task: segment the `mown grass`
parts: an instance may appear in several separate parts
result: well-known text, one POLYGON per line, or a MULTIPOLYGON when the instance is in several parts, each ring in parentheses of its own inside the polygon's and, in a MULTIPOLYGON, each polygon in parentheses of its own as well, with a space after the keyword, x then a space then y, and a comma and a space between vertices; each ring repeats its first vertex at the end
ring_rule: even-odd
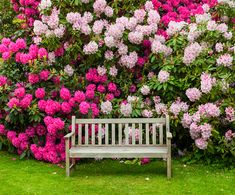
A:
POLYGON ((17 156, 0 151, 0 194, 56 194, 82 194, 86 195, 99 194, 116 194, 120 195, 131 194, 158 194, 162 195, 167 194, 177 194, 181 195, 188 194, 210 195, 223 194, 230 195, 235 194, 235 188, 234 184, 235 178, 235 170, 224 170, 202 165, 184 165, 175 159, 173 162, 173 171, 174 175, 171 180, 167 180, 165 163, 159 160, 144 166, 123 164, 113 160, 93 161, 89 163, 82 163, 78 165, 70 178, 65 178, 65 170, 59 166, 33 160, 19 160, 17 156))

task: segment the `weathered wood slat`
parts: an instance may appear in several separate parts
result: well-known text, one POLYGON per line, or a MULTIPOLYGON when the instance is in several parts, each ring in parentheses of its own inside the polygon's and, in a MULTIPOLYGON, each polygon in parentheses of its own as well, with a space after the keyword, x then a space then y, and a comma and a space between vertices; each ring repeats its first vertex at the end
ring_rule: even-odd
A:
POLYGON ((149 123, 147 123, 146 126, 146 144, 149 145, 149 136, 150 138, 149 133, 149 123))
POLYGON ((109 132, 108 129, 109 131, 108 127, 108 123, 106 123, 105 126, 105 145, 108 145, 109 143, 109 132))
POLYGON ((78 145, 82 145, 82 124, 79 124, 78 127, 78 145))
POLYGON ((118 124, 118 135, 119 145, 122 145, 122 124, 118 124))
POLYGON ((85 145, 88 145, 89 142, 88 137, 89 139, 88 130, 88 124, 85 124, 85 145))
POLYGON ((92 124, 92 145, 95 145, 95 124, 92 124))
POLYGON ((112 124, 112 145, 115 145, 115 124, 112 124))
POLYGON ((139 144, 142 145, 143 134, 142 127, 142 123, 139 123, 139 144))
POLYGON ((163 144, 163 126, 161 123, 159 126, 159 144, 163 144))
POLYGON ((117 147, 119 146, 113 147, 108 146, 106 147, 79 147, 71 148, 70 151, 70 156, 73 157, 78 156, 81 158, 92 158, 97 157, 110 158, 114 157, 123 158, 130 157, 130 156, 134 158, 149 157, 160 157, 164 158, 167 157, 167 147, 150 147, 152 146, 146 147, 141 147, 136 145, 135 147, 117 147))
POLYGON ((98 124, 98 145, 102 145, 102 124, 98 124))
POLYGON ((166 120, 164 124, 166 124, 166 132, 170 132, 170 120, 169 115, 166 115, 165 121, 166 120))
MULTIPOLYGON (((72 116, 72 132, 75 132, 75 127, 76 123, 75 125, 76 120, 75 116, 72 116)), ((75 136, 76 135, 72 136, 72 146, 75 146, 75 136)))
POLYGON ((127 122, 125 125, 125 144, 128 145, 129 145, 129 130, 127 122))
POLYGON ((152 144, 155 145, 156 145, 156 124, 153 124, 152 127, 152 144))
POLYGON ((106 124, 115 124, 124 123, 122 124, 129 123, 139 123, 141 120, 141 123, 161 123, 165 124, 166 120, 165 118, 134 118, 124 118, 122 119, 76 119, 76 123, 79 124, 79 123, 84 124, 97 124, 101 123, 106 124))
POLYGON ((135 135, 136 134, 135 125, 136 124, 132 123, 132 145, 135 145, 136 144, 136 140, 135 135))

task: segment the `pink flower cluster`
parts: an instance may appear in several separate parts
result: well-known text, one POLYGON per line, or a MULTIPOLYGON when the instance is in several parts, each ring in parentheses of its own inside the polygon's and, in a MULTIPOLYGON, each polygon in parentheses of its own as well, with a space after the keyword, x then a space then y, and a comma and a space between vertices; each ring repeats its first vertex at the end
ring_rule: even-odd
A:
POLYGON ((200 79, 201 77, 201 91, 206 94, 207 94, 211 91, 212 87, 216 84, 216 79, 211 77, 211 75, 204 72, 202 73, 200 79))
POLYGON ((6 127, 2 124, 0 124, 0 135, 6 135, 7 131, 5 128, 6 127))
POLYGON ((152 118, 153 116, 153 112, 150 110, 144 109, 142 112, 142 116, 146 118, 152 118))
POLYGON ((7 84, 7 77, 5 76, 0 75, 0 87, 5 86, 3 85, 7 84))
POLYGON ((186 90, 186 94, 190 101, 194 102, 200 99, 201 95, 201 93, 199 89, 195 88, 190 88, 186 90))
POLYGON ((140 90, 142 94, 146 96, 147 95, 149 95, 150 91, 150 87, 147 85, 143 85, 140 90))
POLYGON ((130 69, 134 67, 138 61, 138 55, 135 51, 133 52, 132 52, 128 55, 122 55, 119 62, 121 65, 125 66, 130 69))
POLYGON ((94 69, 90 68, 88 72, 86 74, 86 80, 90 82, 99 83, 105 83, 107 81, 107 77, 106 75, 100 76, 97 71, 97 69, 93 68, 94 69))
POLYGON ((161 41, 157 39, 153 41, 151 47, 151 51, 156 54, 162 53, 163 54, 166 56, 170 55, 172 53, 172 49, 171 48, 166 46, 165 44, 161 43, 161 41))
POLYGON ((47 100, 39 100, 38 103, 38 108, 42 111, 43 111, 48 115, 52 116, 57 113, 61 111, 61 104, 59 102, 51 100, 51 99, 47 100))
POLYGON ((227 141, 231 141, 234 137, 235 139, 235 133, 232 132, 232 130, 228 130, 225 134, 225 138, 227 141))
POLYGON ((231 67, 233 62, 233 57, 229 54, 223 54, 225 55, 221 55, 217 60, 217 65, 220 65, 218 66, 222 65, 226 67, 231 67))
MULTIPOLYGON (((164 104, 159 102, 160 103, 155 103, 155 110, 158 115, 163 115, 168 113, 167 105, 164 104)), ((172 108, 172 111, 175 111, 175 108, 172 108)))
POLYGON ((11 98, 7 104, 8 107, 12 109, 12 108, 17 107, 24 109, 26 109, 30 106, 33 99, 33 96, 31 94, 27 94, 25 93, 25 89, 24 87, 20 87, 16 89, 15 89, 14 93, 14 97, 11 98))
POLYGON ((113 104, 109 101, 105 101, 107 102, 102 102, 101 105, 101 109, 102 113, 106 114, 110 114, 113 108, 112 105, 113 104))
POLYGON ((212 128, 210 124, 206 123, 205 123, 202 125, 197 125, 195 122, 190 125, 190 134, 193 140, 194 138, 196 146, 200 149, 204 149, 203 150, 207 148, 208 142, 207 142, 211 135, 211 132, 212 128))
POLYGON ((91 41, 91 42, 84 46, 83 52, 87 55, 95 54, 98 50, 98 45, 95 41, 91 41))
POLYGON ((202 52, 202 48, 199 43, 196 42, 191 44, 185 48, 184 53, 183 61, 186 65, 190 65, 200 54, 202 52))
POLYGON ((94 4, 93 5, 94 11, 97 16, 100 16, 103 12, 107 17, 111 17, 113 14, 113 9, 109 6, 107 6, 107 4, 106 0, 95 0, 94 4))
POLYGON ((30 149, 34 156, 37 160, 42 160, 50 162, 54 164, 56 164, 60 162, 65 160, 65 142, 62 134, 56 137, 49 134, 48 135, 47 133, 45 146, 37 146, 36 144, 32 144, 30 147, 30 149), (58 140, 59 138, 60 142, 58 144, 58 140))
POLYGON ((64 128, 64 121, 61 120, 61 118, 54 118, 50 116, 46 116, 44 119, 44 122, 47 127, 48 133, 52 135, 56 135, 58 131, 63 130, 64 128))
POLYGON ((231 107, 226 107, 225 112, 226 116, 226 120, 230 122, 231 122, 235 121, 235 112, 234 108, 230 106, 231 107))
POLYGON ((19 133, 17 137, 17 135, 15 131, 9 131, 7 132, 7 136, 8 140, 12 143, 12 145, 18 149, 18 154, 22 154, 22 152, 26 150, 29 146, 29 138, 26 133, 19 133))
POLYGON ((160 83, 164 83, 168 81, 170 76, 170 75, 167 71, 161 70, 158 75, 158 79, 160 83))
POLYGON ((39 17, 39 15, 38 6, 41 0, 11 0, 12 5, 15 12, 18 13, 17 19, 18 18, 22 20, 25 20, 26 18, 26 21, 29 26, 33 26, 33 23, 35 19, 39 17))
POLYGON ((44 36, 49 37, 50 37, 54 36, 60 38, 62 38, 65 32, 65 26, 61 24, 59 24, 59 17, 60 11, 55 8, 53 8, 51 12, 51 15, 47 16, 46 15, 42 15, 41 20, 35 20, 34 23, 34 29, 33 29, 37 39, 39 40, 40 36, 46 35, 44 36))
MULTIPOLYGON (((49 80, 50 72, 49 70, 44 70, 42 71, 38 74, 30 73, 28 76, 28 82, 33 85, 38 83, 40 81, 45 81, 49 80)), ((55 80, 52 81, 56 84, 57 81, 53 81, 55 80)))
POLYGON ((162 10, 162 17, 161 22, 167 26, 170 21, 174 21, 178 22, 183 21, 190 22, 190 17, 193 15, 199 14, 203 14, 205 12, 209 10, 204 8, 207 6, 203 5, 204 4, 208 5, 207 7, 213 7, 217 4, 217 0, 206 0, 200 1, 180 0, 169 0, 165 1, 157 0, 152 0, 153 5, 156 10, 162 10))
POLYGON ((221 114, 219 107, 218 108, 215 104, 211 103, 207 103, 203 105, 200 105, 198 109, 198 110, 200 114, 200 115, 204 115, 206 117, 216 117, 220 116, 220 112, 221 114))
POLYGON ((173 114, 174 114, 175 117, 179 115, 180 112, 187 112, 189 108, 189 105, 185 102, 183 102, 178 98, 176 101, 171 104, 170 108, 170 112, 173 114))
POLYGON ((130 116, 132 113, 132 105, 128 103, 122 103, 120 107, 120 111, 123 116, 126 117, 130 117, 130 116))
POLYGON ((27 48, 26 42, 24 39, 18 38, 15 43, 8 38, 3 38, 0 45, 0 54, 2 54, 2 59, 6 61, 7 60, 8 60, 15 55, 15 61, 19 63, 26 64, 36 59, 40 59, 47 58, 48 54, 47 50, 44 48, 40 48, 36 45, 31 44, 28 50, 28 53, 24 53, 23 50, 24 52, 27 48))

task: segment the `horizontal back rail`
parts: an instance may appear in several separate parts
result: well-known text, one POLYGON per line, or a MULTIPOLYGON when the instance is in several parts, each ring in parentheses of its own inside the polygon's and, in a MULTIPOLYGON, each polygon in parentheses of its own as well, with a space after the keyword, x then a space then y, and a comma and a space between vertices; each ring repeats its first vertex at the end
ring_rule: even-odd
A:
POLYGON ((149 123, 160 123, 164 124, 166 123, 166 119, 164 118, 124 118, 120 119, 116 118, 118 119, 76 119, 76 124, 98 124, 102 123, 103 124, 116 124, 123 123, 121 124, 130 123, 144 123, 142 124, 149 123))

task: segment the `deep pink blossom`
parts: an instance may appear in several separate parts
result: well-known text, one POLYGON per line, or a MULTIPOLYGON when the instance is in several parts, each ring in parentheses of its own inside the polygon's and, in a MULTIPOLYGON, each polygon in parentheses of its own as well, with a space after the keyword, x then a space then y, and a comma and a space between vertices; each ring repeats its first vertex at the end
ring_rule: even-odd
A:
POLYGON ((18 87, 20 88, 15 89, 14 94, 17 98, 23 98, 25 95, 25 88, 23 87, 18 87))
POLYGON ((44 48, 40 48, 38 51, 38 57, 41 58, 47 58, 48 57, 48 53, 46 49, 44 48))
POLYGON ((45 95, 45 89, 43 88, 38 88, 35 92, 35 94, 36 98, 41 99, 43 99, 45 95))
POLYGON ((76 102, 80 103, 84 101, 85 101, 86 98, 84 92, 80 91, 76 91, 74 95, 74 98, 76 102))
POLYGON ((40 72, 39 75, 40 79, 44 81, 47 81, 49 77, 50 73, 50 71, 46 70, 44 70, 40 72))
POLYGON ((28 76, 28 80, 31 84, 35 84, 39 82, 39 76, 36 74, 30 73, 28 76))
POLYGON ((60 97, 64 100, 69 100, 71 96, 71 94, 69 90, 70 89, 68 89, 64 87, 64 89, 63 87, 60 91, 60 97))
POLYGON ((88 114, 90 108, 90 104, 84 101, 82 102, 81 102, 79 106, 79 111, 82 112, 80 113, 84 115, 88 114))
POLYGON ((71 107, 69 103, 68 102, 64 102, 61 104, 61 108, 62 110, 65 114, 69 114, 71 111, 71 107))
POLYGON ((15 98, 11 98, 7 104, 9 108, 18 107, 19 105, 19 99, 15 98))

